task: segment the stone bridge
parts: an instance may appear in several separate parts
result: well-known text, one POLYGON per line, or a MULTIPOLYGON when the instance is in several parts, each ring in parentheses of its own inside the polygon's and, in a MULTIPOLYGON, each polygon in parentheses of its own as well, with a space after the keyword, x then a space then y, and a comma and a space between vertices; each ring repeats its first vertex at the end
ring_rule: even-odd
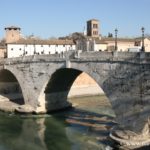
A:
POLYGON ((53 55, 37 55, 25 57, 4 59, 0 59, 0 96, 12 101, 17 100, 19 104, 29 105, 33 107, 34 112, 39 113, 49 112, 65 108, 71 105, 67 101, 67 97, 70 89, 77 76, 83 72, 84 72, 91 76, 103 90, 110 101, 110 102, 115 113, 117 122, 123 125, 130 125, 133 127, 133 131, 138 125, 138 131, 142 128, 150 114, 150 53, 146 53, 112 52, 87 52, 79 53, 76 55, 72 52, 64 54, 66 56, 57 54, 53 55))

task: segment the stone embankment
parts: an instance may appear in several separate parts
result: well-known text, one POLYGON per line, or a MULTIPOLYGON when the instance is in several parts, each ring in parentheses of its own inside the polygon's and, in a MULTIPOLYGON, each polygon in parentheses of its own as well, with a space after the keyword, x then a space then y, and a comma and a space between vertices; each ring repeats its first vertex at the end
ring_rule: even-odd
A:
POLYGON ((141 148, 146 146, 150 146, 150 121, 148 118, 148 122, 145 125, 141 133, 136 133, 126 129, 119 127, 117 127, 113 128, 112 132, 110 134, 111 139, 112 139, 118 143, 125 149, 130 149, 141 148))

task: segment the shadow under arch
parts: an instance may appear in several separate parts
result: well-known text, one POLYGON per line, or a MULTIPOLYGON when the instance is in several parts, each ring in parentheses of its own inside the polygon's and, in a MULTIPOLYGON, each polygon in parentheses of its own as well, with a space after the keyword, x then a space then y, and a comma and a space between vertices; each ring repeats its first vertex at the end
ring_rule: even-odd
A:
POLYGON ((17 104, 21 105, 25 104, 23 97, 22 91, 19 83, 17 79, 12 72, 6 69, 2 69, 4 70, 0 70, 0 99, 3 101, 10 101, 17 104))
POLYGON ((78 77, 83 73, 87 74, 88 76, 94 80, 97 85, 100 91, 101 89, 101 88, 97 81, 92 77, 88 74, 87 73, 80 70, 75 69, 71 68, 62 68, 64 69, 59 69, 54 72, 51 76, 49 81, 45 88, 45 92, 44 90, 43 92, 45 99, 45 107, 47 112, 55 111, 61 109, 63 109, 67 107, 71 106, 71 104, 68 100, 68 97, 72 86, 74 82, 77 78, 78 77))

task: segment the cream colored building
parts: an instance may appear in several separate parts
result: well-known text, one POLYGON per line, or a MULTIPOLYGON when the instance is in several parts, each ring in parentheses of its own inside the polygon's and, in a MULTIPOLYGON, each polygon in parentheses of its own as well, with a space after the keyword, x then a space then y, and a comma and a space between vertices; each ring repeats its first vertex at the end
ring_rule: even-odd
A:
MULTIPOLYGON (((128 51, 128 49, 137 47, 135 45, 135 39, 125 38, 117 38, 117 50, 120 51, 128 51)), ((111 37, 112 38, 108 37, 110 38, 102 38, 107 44, 107 50, 110 51, 114 51, 115 49, 115 38, 111 37)))
MULTIPOLYGON (((150 52, 150 38, 144 38, 144 42, 145 52, 150 52)), ((135 45, 138 46, 142 47, 142 38, 136 38, 135 41, 135 45)))

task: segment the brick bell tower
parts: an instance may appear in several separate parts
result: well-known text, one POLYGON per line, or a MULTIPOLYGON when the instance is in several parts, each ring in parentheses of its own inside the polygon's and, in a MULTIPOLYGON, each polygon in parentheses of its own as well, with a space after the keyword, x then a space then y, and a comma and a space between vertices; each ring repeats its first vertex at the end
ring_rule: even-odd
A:
POLYGON ((92 20, 88 20, 87 23, 87 36, 94 37, 99 37, 99 20, 95 19, 90 19, 92 20))

